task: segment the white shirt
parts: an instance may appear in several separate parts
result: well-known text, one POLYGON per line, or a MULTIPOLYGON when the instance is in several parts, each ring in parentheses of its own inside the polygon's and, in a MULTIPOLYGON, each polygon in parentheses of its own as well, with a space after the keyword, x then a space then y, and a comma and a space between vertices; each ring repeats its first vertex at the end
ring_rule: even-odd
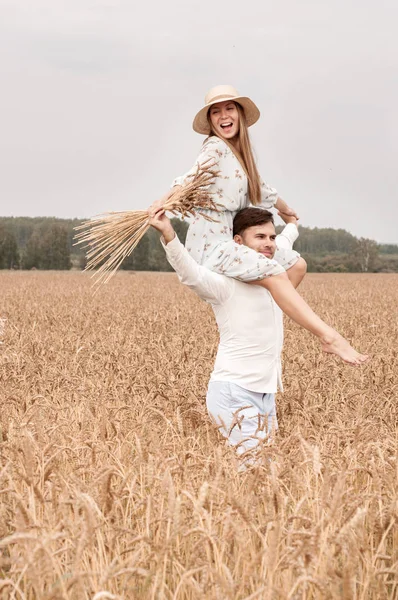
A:
MULTIPOLYGON (((243 283, 235 279, 216 273, 196 263, 176 236, 171 242, 164 246, 168 261, 175 270, 181 282, 188 286, 212 306, 219 330, 220 340, 216 360, 210 381, 226 381, 235 383, 247 390, 263 393, 275 393, 278 387, 282 390, 281 371, 281 353, 283 341, 283 323, 282 312, 276 304, 268 291, 260 286, 243 283)), ((298 235, 297 226, 288 224, 276 240, 278 248, 291 248, 298 235)))

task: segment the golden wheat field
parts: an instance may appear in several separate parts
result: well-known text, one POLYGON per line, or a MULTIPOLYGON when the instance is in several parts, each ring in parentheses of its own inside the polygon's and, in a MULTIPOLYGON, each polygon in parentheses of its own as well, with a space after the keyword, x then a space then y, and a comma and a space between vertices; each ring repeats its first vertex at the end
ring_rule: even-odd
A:
POLYGON ((373 358, 371 364, 355 370, 323 354, 311 336, 286 320, 284 359, 285 394, 277 396, 279 428, 274 445, 263 447, 259 467, 239 474, 233 449, 226 445, 207 417, 204 397, 217 345, 217 333, 211 309, 170 274, 122 272, 93 296, 89 276, 77 272, 0 273, 0 317, 7 318, 0 353, 0 598, 53 600, 70 599, 219 600, 398 599, 398 464, 397 460, 398 338, 398 275, 308 275, 301 288, 306 299, 328 321, 373 358))

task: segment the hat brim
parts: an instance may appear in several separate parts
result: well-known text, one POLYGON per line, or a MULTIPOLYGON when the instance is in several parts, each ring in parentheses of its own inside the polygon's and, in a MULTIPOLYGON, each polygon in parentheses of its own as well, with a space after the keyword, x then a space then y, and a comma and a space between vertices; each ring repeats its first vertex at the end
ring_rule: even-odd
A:
POLYGON ((193 125, 194 131, 201 134, 208 135, 211 133, 207 115, 210 107, 214 104, 224 101, 232 101, 238 103, 243 108, 246 120, 246 123, 248 127, 257 122, 260 116, 260 111, 251 99, 247 97, 240 96, 222 100, 218 99, 211 102, 201 109, 194 118, 193 125))

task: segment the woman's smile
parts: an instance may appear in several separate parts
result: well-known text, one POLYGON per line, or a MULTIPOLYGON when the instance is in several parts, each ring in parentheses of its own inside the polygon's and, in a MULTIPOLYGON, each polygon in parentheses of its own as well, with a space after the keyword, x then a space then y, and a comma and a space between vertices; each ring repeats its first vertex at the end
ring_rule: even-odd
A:
POLYGON ((239 117, 235 102, 226 101, 224 102, 217 103, 210 107, 210 117, 211 123, 216 134, 223 138, 230 139, 236 136, 239 131, 239 117))
POLYGON ((229 133, 231 130, 233 126, 233 125, 232 121, 230 121, 226 123, 221 123, 220 126, 223 130, 224 132, 229 133))

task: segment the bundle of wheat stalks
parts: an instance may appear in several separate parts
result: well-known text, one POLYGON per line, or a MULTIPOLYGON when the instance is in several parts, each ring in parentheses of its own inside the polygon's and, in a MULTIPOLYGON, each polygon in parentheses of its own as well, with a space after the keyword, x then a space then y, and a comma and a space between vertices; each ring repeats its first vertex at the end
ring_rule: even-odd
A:
MULTIPOLYGON (((150 227, 148 211, 144 210, 136 211, 112 212, 97 216, 75 228, 83 231, 75 236, 76 244, 86 244, 89 249, 86 254, 87 260, 86 270, 96 269, 95 275, 97 283, 107 283, 126 257, 131 254, 150 227)), ((208 190, 209 185, 213 183, 218 173, 214 168, 214 162, 209 160, 197 166, 196 172, 187 180, 185 184, 176 188, 164 205, 164 210, 176 214, 180 214, 183 218, 189 215, 195 215, 197 209, 208 210, 219 212, 221 205, 216 203, 208 190)), ((211 221, 216 220, 205 213, 201 213, 204 218, 211 221)))

